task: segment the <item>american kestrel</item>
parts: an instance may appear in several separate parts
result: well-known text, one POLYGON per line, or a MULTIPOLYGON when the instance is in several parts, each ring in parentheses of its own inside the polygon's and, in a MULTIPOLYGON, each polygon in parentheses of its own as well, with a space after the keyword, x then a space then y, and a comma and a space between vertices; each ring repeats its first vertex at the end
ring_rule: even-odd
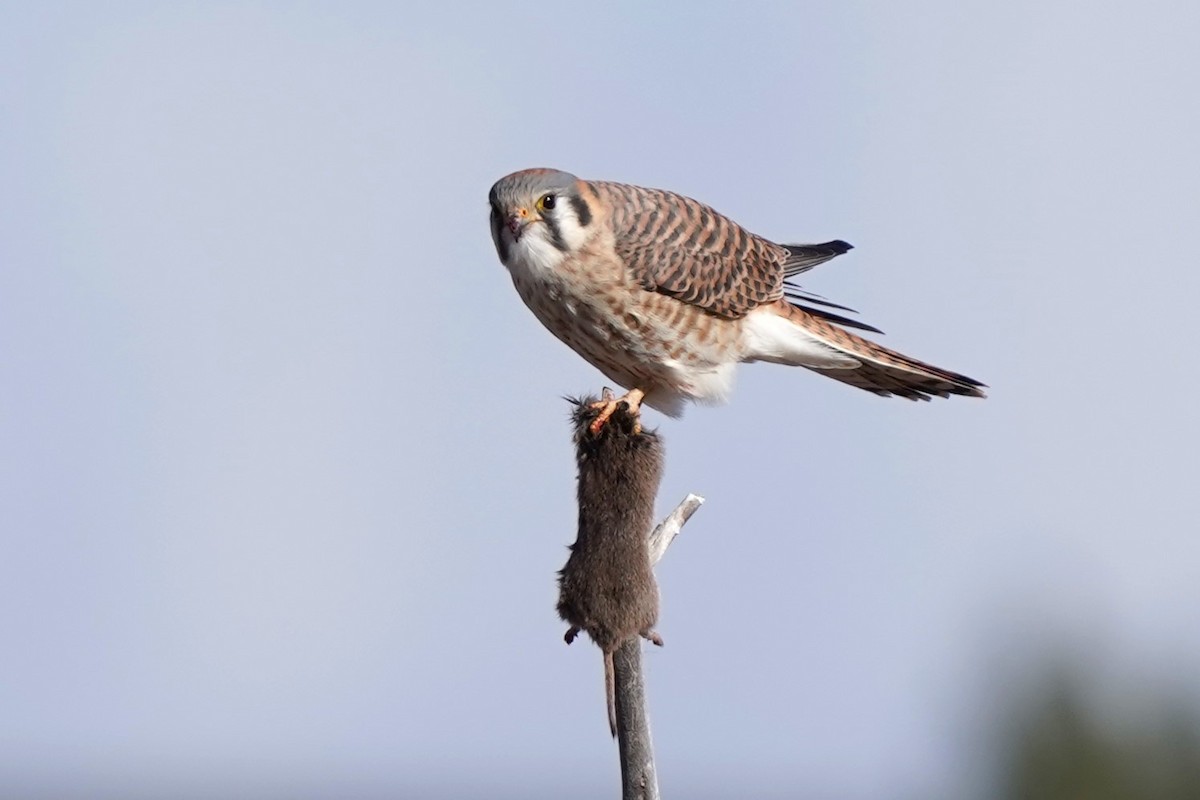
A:
POLYGON ((790 279, 851 249, 846 242, 780 245, 752 233, 702 203, 668 191, 600 181, 586 181, 556 169, 532 169, 514 173, 498 180, 490 190, 491 230, 497 252, 524 303, 552 333, 627 391, 631 406, 640 401, 672 417, 680 416, 687 402, 721 403, 728 400, 737 363, 762 361, 799 366, 882 396, 896 395, 915 400, 954 394, 982 397, 984 385, 974 379, 913 359, 849 332, 844 327, 880 332, 875 328, 827 309, 851 310, 801 290, 790 279))

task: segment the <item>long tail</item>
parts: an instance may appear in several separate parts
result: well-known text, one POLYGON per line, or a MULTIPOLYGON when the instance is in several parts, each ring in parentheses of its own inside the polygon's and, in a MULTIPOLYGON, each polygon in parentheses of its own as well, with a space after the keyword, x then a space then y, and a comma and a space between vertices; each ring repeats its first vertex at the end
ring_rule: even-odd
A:
POLYGON ((929 400, 933 396, 948 397, 954 395, 985 397, 984 384, 967 376, 937 367, 907 356, 851 333, 838 326, 781 300, 770 309, 798 328, 800 336, 809 339, 808 345, 828 348, 828 358, 808 357, 793 362, 829 377, 885 397, 895 395, 914 400, 929 400))
POLYGON ((616 737, 616 713, 614 667, 614 657, 612 652, 605 650, 604 655, 604 676, 608 718, 611 736, 616 737))

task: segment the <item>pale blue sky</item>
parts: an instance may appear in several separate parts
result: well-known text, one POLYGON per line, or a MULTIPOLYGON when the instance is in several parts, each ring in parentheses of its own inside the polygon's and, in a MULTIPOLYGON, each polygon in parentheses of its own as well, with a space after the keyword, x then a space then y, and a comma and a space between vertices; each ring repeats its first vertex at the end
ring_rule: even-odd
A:
POLYGON ((745 367, 732 405, 660 423, 670 451, 661 511, 692 490, 710 499, 661 566, 664 649, 647 654, 661 785, 669 797, 957 798, 982 792, 1005 702, 1049 646, 1079 652, 1111 686, 1173 687, 1200 702, 1200 568, 1195 235, 1200 209, 1200 7, 1193 3, 1094 3, 562 4, 206 3, 0 3, 0 719, 0 792, 7 796, 340 797, 613 797, 617 785, 615 749, 606 739, 597 651, 562 645, 553 580, 574 534, 573 472, 563 394, 598 390, 603 378, 539 327, 513 291, 488 238, 486 192, 498 176, 540 165, 687 192, 777 240, 849 239, 857 248, 805 282, 887 331, 886 344, 989 382, 991 398, 917 404, 874 397, 796 369, 745 367))

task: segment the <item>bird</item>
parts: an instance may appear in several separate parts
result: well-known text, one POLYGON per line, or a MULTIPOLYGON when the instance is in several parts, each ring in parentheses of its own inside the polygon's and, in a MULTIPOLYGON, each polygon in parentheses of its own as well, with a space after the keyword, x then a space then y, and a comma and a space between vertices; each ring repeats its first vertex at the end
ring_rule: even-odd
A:
POLYGON ((549 331, 628 393, 620 399, 605 391, 606 413, 596 417, 600 425, 621 401, 636 411, 642 403, 670 417, 680 417, 689 403, 719 405, 729 400, 738 363, 767 362, 801 367, 878 395, 922 400, 953 395, 984 397, 986 385, 972 378, 915 359, 851 332, 849 328, 881 334, 879 329, 840 313, 854 311, 803 289, 793 279, 853 248, 842 239, 812 244, 780 244, 753 233, 706 204, 674 192, 614 182, 584 180, 558 169, 539 168, 517 171, 498 180, 489 191, 490 225, 495 249, 523 302, 549 331))

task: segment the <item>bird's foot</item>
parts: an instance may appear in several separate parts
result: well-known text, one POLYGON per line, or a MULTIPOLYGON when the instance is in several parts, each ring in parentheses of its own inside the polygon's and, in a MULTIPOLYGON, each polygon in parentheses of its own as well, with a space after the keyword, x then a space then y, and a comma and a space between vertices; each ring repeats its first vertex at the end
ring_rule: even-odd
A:
POLYGON ((600 400, 591 404, 591 408, 601 409, 599 415, 589 424, 589 432, 594 436, 598 434, 600 430, 622 403, 626 405, 630 414, 634 417, 634 434, 640 434, 641 428, 638 419, 641 403, 645 395, 643 391, 635 388, 630 390, 624 395, 620 397, 615 397, 611 389, 604 387, 600 400))
POLYGON ((641 632, 641 636, 659 647, 663 647, 663 640, 657 632, 653 630, 648 630, 641 632))
POLYGON ((568 646, 572 643, 579 633, 581 629, 577 626, 572 625, 567 631, 564 636, 564 640, 568 646))

